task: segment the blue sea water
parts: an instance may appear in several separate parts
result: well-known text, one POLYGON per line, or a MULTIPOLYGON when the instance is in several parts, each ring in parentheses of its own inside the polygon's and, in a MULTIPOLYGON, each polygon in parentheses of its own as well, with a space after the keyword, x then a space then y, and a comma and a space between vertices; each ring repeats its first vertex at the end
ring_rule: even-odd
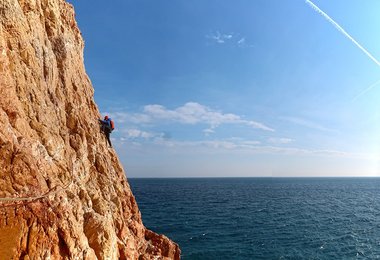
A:
POLYGON ((197 179, 128 179, 142 214, 144 224, 153 231, 164 234, 179 244, 182 251, 182 259, 375 259, 380 258, 380 179, 374 178, 209 178, 197 179))

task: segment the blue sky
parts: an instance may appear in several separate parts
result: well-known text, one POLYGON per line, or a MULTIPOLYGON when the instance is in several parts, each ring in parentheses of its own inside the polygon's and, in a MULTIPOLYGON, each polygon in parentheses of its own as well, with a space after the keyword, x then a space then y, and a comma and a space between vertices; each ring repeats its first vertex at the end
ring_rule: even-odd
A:
MULTIPOLYGON (((115 0, 106 5, 100 0, 88 1, 71 0, 76 10, 76 17, 85 41, 85 66, 95 89, 95 99, 103 115, 108 114, 114 119, 117 129, 112 135, 114 144, 129 177, 199 177, 222 176, 377 176, 379 172, 379 107, 380 85, 370 86, 380 80, 380 66, 319 13, 303 0, 236 0, 232 1, 204 0, 149 1, 145 0, 115 0)), ((380 2, 376 0, 359 1, 349 0, 316 0, 312 2, 325 12, 374 57, 380 59, 380 15, 380 2)))

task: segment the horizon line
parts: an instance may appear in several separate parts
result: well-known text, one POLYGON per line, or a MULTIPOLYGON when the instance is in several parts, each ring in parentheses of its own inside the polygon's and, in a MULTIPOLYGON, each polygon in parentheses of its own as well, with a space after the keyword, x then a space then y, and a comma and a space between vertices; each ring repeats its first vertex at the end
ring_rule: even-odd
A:
POLYGON ((372 176, 366 175, 368 176, 239 176, 235 177, 229 176, 223 176, 215 177, 211 176, 199 177, 127 177, 127 181, 129 179, 221 179, 226 178, 224 179, 241 178, 380 178, 380 176, 372 176))

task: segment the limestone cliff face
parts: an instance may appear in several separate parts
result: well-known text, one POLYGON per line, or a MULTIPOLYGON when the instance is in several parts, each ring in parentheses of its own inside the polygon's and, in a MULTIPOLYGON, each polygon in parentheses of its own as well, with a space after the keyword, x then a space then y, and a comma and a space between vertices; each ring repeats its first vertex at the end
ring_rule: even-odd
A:
POLYGON ((84 43, 74 17, 74 8, 63 0, 0 0, 0 259, 166 259, 178 259, 180 252, 178 246, 167 238, 149 231, 143 226, 139 210, 126 179, 125 174, 114 150, 107 148, 106 140, 100 132, 97 120, 100 115, 93 98, 93 89, 84 68, 83 59, 84 43))

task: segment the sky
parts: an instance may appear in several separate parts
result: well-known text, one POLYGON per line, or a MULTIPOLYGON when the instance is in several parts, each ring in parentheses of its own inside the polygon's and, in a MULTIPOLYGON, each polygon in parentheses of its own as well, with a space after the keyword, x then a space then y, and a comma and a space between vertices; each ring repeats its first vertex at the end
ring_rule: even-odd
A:
POLYGON ((380 0, 357 1, 353 0, 316 0, 311 2, 302 0, 191 0, 160 1, 154 0, 114 0, 107 4, 99 0, 86 1, 69 0, 74 6, 78 23, 85 41, 84 55, 86 70, 95 89, 95 99, 103 116, 111 115, 117 129, 112 133, 112 142, 129 177, 243 177, 380 176, 380 115, 379 111, 380 83, 380 37, 378 30, 380 26, 380 0))

